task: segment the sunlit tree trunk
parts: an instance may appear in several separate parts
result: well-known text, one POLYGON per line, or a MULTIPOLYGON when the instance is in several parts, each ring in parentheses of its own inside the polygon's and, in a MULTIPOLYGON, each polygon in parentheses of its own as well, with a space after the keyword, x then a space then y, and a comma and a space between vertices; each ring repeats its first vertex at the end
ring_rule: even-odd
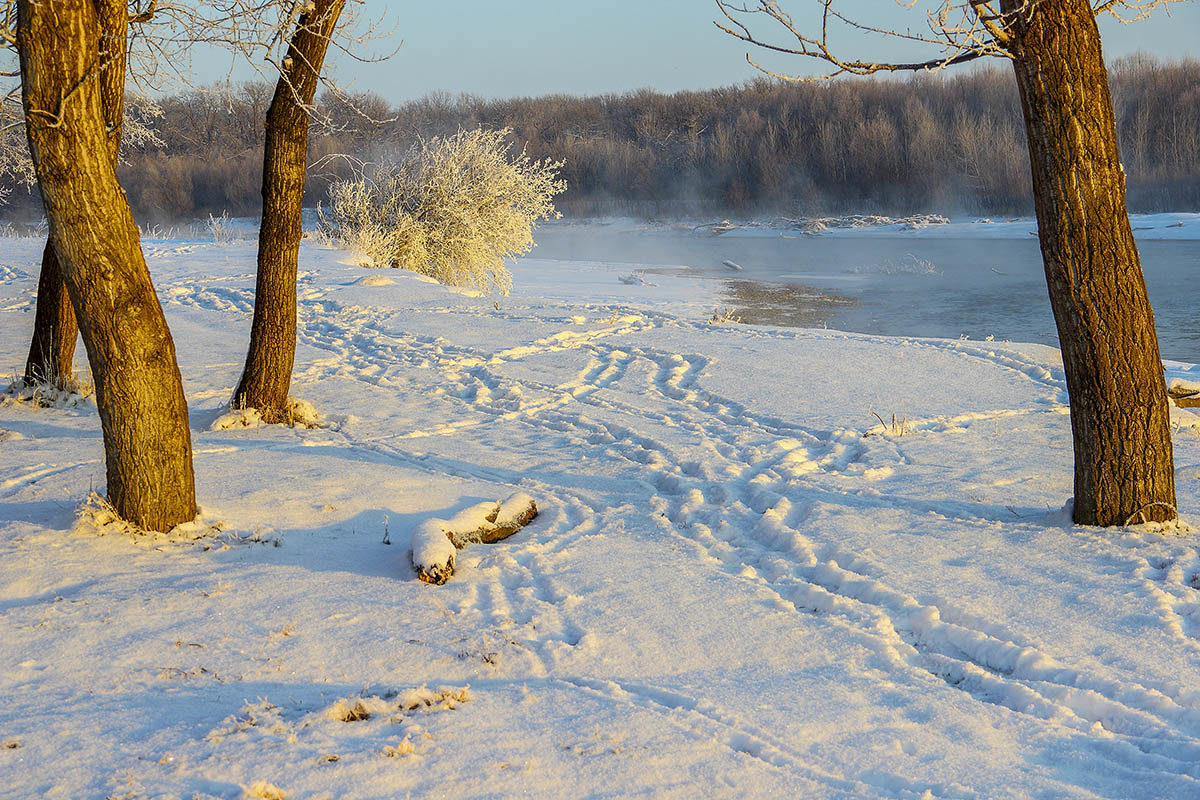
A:
POLYGON ((1173 458, 1163 373, 1153 317, 1125 205, 1125 176, 1119 159, 1110 93, 1093 10, 1087 0, 1040 1, 1030 12, 1028 0, 1003 0, 1003 11, 1012 13, 1010 50, 1021 96, 1031 160, 1039 235, 1051 302, 1058 329, 1069 394, 1074 445, 1074 519, 1078 524, 1122 525, 1129 519, 1167 520, 1175 517, 1173 458))
POLYGON ((44 248, 36 298, 34 329, 24 375, 26 385, 49 384, 67 388, 72 381, 73 361, 78 330, 73 308, 58 263, 53 241, 49 237, 44 248))
MULTIPOLYGON (((34 327, 24 378, 26 384, 47 383, 62 387, 70 387, 78 327, 65 285, 52 238, 48 238, 44 251, 39 282, 34 327)), ((93 0, 101 33, 98 46, 98 63, 100 91, 110 154, 115 163, 120 145, 123 113, 128 34, 128 10, 126 0, 93 0)))
POLYGON ((296 285, 299 243, 301 238, 301 212, 307 163, 309 113, 329 41, 347 0, 316 0, 314 9, 299 18, 267 116, 262 190, 263 206, 259 240, 255 303, 250 345, 242 377, 233 395, 233 408, 256 408, 267 422, 286 420, 288 393, 293 370, 296 335, 296 285))
POLYGON ((143 528, 164 531, 195 516, 196 510, 187 409, 171 337, 141 252, 139 233, 116 175, 111 138, 102 103, 101 18, 92 0, 19 0, 18 35, 24 106, 30 149, 56 251, 92 368, 105 451, 108 500, 123 518, 143 528))

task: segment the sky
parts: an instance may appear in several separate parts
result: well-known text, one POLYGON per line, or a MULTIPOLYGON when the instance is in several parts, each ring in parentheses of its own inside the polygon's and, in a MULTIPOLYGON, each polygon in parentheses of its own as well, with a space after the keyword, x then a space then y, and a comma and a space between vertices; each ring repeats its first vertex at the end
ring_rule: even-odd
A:
MULTIPOLYGON (((759 74, 746 61, 747 46, 718 31, 713 24, 718 12, 712 0, 458 0, 452 3, 424 3, 365 0, 354 13, 363 21, 381 21, 380 30, 393 32, 363 49, 366 54, 394 54, 380 63, 360 63, 340 54, 330 58, 337 82, 356 91, 371 90, 396 103, 437 92, 505 97, 560 93, 583 95, 626 92, 645 87, 668 92, 737 84, 759 74)), ((1200 55, 1200 0, 1170 3, 1170 16, 1158 10, 1151 19, 1128 25, 1102 22, 1105 56, 1112 58, 1144 49, 1167 59, 1200 55)), ((890 0, 842 0, 843 9, 896 28, 924 29, 926 2, 909 11, 890 0)), ((855 42, 857 55, 883 59, 906 57, 894 42, 855 42)), ((219 80, 229 73, 228 60, 198 58, 195 63, 201 82, 219 80)), ((791 73, 812 69, 803 59, 759 54, 771 68, 791 73)), ((800 24, 805 9, 816 5, 810 0, 783 0, 800 24)), ((254 77, 245 67, 234 71, 234 79, 254 77)), ((762 23, 756 31, 775 32, 762 23)))

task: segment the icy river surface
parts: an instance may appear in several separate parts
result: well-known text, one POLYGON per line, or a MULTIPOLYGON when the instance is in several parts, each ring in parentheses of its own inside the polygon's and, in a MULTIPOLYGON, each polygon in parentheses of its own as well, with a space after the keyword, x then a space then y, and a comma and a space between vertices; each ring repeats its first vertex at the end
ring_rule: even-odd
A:
MULTIPOLYGON (((829 328, 873 334, 1004 340, 1058 345, 1033 219, 996 224, 949 224, 914 230, 887 225, 810 235, 750 227, 731 230, 720 235, 683 228, 576 225, 547 226, 537 231, 535 257, 566 260, 621 262, 650 281, 656 271, 686 268, 700 275, 730 282, 725 293, 731 311, 747 320, 829 328), (776 292, 766 298, 774 314, 756 314, 752 285, 801 287, 800 291, 776 292)), ((1163 358, 1200 364, 1197 276, 1200 272, 1200 227, 1196 215, 1156 215, 1133 219, 1163 358)))

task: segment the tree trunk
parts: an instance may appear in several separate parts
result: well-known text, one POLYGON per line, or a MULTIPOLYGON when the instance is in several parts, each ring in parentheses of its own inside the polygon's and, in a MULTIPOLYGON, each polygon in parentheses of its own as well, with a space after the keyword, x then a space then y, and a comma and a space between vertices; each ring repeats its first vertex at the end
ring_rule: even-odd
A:
POLYGON ((33 335, 24 375, 26 385, 48 384, 67 389, 72 381, 73 361, 78 330, 74 312, 57 259, 52 236, 46 241, 38 284, 33 335))
POLYGON ((346 0, 316 0, 314 11, 300 15, 267 116, 262 189, 263 203, 258 252, 255 304, 250 343, 244 371, 231 403, 234 408, 256 408, 267 422, 286 421, 288 396, 294 361, 296 334, 296 287, 298 252, 301 235, 301 210, 306 173, 309 114, 327 47, 346 0))
POLYGON ((1112 106, 1094 13, 1088 0, 1060 0, 1030 4, 1028 0, 1003 0, 1002 11, 1012 14, 1008 26, 1013 38, 1007 45, 1012 56, 1026 123, 1040 241, 1051 302, 1058 329, 1069 394, 1074 445, 1074 520, 1080 524, 1110 526, 1132 519, 1167 520, 1176 517, 1172 446, 1163 373, 1153 317, 1125 205, 1125 175, 1119 160, 1112 106))
MULTIPOLYGON (((72 384, 73 361, 78 333, 78 327, 55 252, 51 233, 44 250, 35 315, 34 330, 24 376, 25 384, 47 383, 66 389, 72 384)), ((101 34, 98 49, 101 99, 111 155, 115 165, 119 152, 123 115, 128 27, 127 0, 92 0, 97 9, 101 34)))
POLYGON ((196 515, 188 415, 173 343, 141 252, 139 234, 114 168, 111 131, 106 124, 101 96, 100 17, 92 0, 20 0, 18 7, 18 33, 24 107, 30 148, 58 258, 92 368, 105 449, 108 500, 121 517, 143 528, 164 531, 196 515))

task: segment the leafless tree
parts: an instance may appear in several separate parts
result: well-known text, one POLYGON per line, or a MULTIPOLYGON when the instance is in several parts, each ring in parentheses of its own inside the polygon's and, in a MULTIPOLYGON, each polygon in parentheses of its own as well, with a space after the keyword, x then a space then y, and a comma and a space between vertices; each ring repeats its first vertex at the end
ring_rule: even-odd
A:
MULTIPOLYGON (((66 288, 52 235, 44 249, 39 281, 34 329, 24 375, 25 384, 50 384, 60 388, 69 388, 73 382, 72 365, 78 331, 76 319, 66 288)), ((107 149, 115 165, 120 149, 123 129, 128 32, 131 19, 126 0, 94 0, 100 32, 94 66, 99 86, 107 136, 107 149)))
POLYGON ((270 422, 285 421, 288 413, 288 396, 294 361, 296 333, 296 284, 301 226, 301 211, 307 164, 309 119, 325 56, 347 0, 309 0, 297 18, 287 51, 279 63, 280 75, 267 115, 262 188, 263 208, 260 229, 254 315, 246 364, 232 401, 233 408, 256 408, 263 419, 270 422))
POLYGON ((157 7, 158 29, 146 37, 156 65, 175 62, 166 55, 199 43, 216 44, 238 53, 265 74, 277 77, 275 91, 266 115, 262 191, 263 205, 260 229, 254 317, 246 365, 231 402, 235 408, 255 408, 266 421, 283 421, 288 415, 288 395, 294 359, 296 327, 296 279, 301 228, 301 209, 307 166, 309 119, 319 111, 312 101, 321 82, 337 96, 342 92, 321 74, 327 51, 332 47, 359 57, 351 49, 376 36, 376 25, 339 37, 348 6, 359 9, 364 3, 345 0, 217 0, 211 3, 165 2, 157 7))
POLYGON ((114 131, 107 120, 121 118, 104 100, 115 72, 104 67, 115 62, 109 48, 123 49, 124 41, 103 43, 105 0, 19 0, 15 25, 8 29, 8 40, 17 43, 28 139, 57 262, 86 348, 93 374, 105 448, 108 500, 121 517, 143 528, 164 531, 195 516, 196 509, 188 413, 173 343, 142 254, 138 229, 116 176, 114 131))
MULTIPOLYGON (((277 183, 273 192, 295 206, 295 235, 299 238, 299 205, 302 192, 307 115, 330 34, 347 0, 227 0, 215 4, 216 17, 199 14, 192 5, 120 0, 21 0, 0 7, 0 43, 18 49, 27 146, 51 229, 39 291, 39 314, 45 310, 51 337, 35 337, 30 360, 35 367, 32 380, 45 379, 45 365, 53 364, 58 380, 68 379, 77 319, 92 369, 105 442, 108 500, 120 516, 143 528, 164 531, 194 516, 196 509, 187 408, 171 337, 140 248, 140 237, 115 171, 122 123, 130 22, 149 22, 161 14, 168 31, 187 20, 189 40, 205 37, 219 23, 227 26, 224 40, 236 46, 264 45, 269 61, 284 27, 296 20, 296 33, 277 65, 282 75, 284 117, 275 120, 288 122, 287 108, 298 109, 304 123, 298 157, 285 157, 278 177, 300 172, 299 188, 277 183), (319 52, 304 46, 313 36, 320 41, 319 52)), ((175 39, 173 33, 148 38, 151 53, 162 57, 175 39)), ((10 166, 10 151, 2 150, 0 166, 10 166)), ((295 130, 282 138, 295 150, 295 130)))
MULTIPOLYGON (((1096 17, 1108 13, 1128 22, 1142 18, 1171 0, 943 0, 927 13, 926 32, 898 31, 845 15, 836 0, 813 0, 814 19, 799 23, 773 0, 742 6, 716 0, 725 21, 715 23, 726 33, 757 47, 820 62, 829 67, 815 80, 845 74, 863 75, 900 71, 932 71, 992 55, 1011 61, 1021 97, 1032 171, 1039 236, 1051 303, 1058 329, 1070 399, 1074 449, 1074 520, 1081 525, 1118 525, 1134 520, 1169 520, 1176 517, 1173 460, 1165 388, 1154 321, 1125 205, 1125 175, 1118 156, 1113 110, 1096 17), (933 49, 929 57, 891 63, 845 57, 832 43, 844 32, 898 38, 933 49), (783 40, 762 39, 754 28, 764 17, 783 40)), ((747 59, 767 73, 795 80, 815 79, 781 75, 761 67, 748 53, 747 59)))

